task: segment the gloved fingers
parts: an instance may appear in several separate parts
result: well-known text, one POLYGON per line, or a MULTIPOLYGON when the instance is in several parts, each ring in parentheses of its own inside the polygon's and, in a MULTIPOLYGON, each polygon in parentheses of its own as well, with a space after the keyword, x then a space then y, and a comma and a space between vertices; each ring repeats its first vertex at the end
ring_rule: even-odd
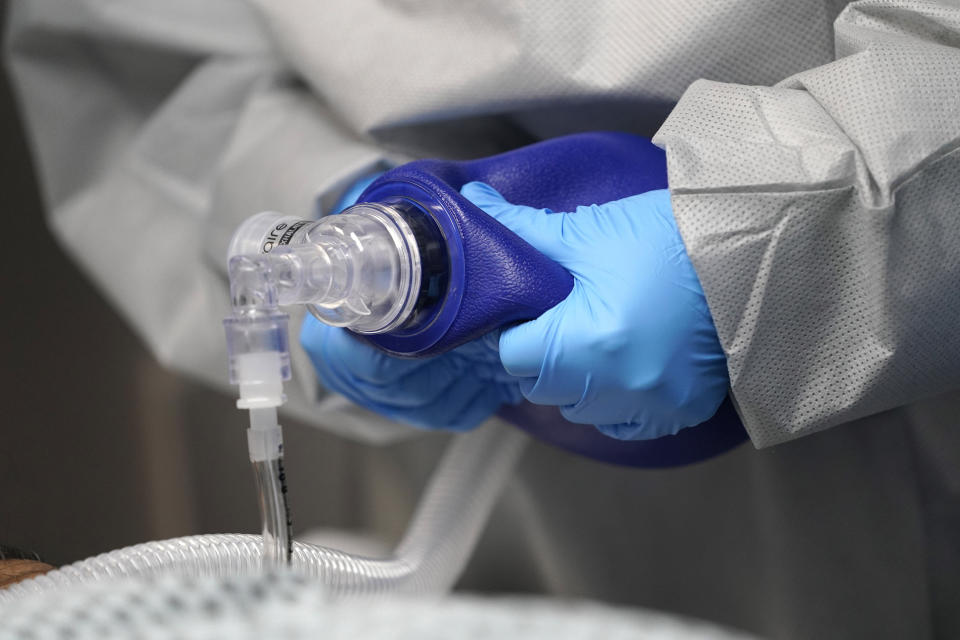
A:
POLYGON ((390 356, 361 341, 343 329, 328 326, 308 315, 304 320, 300 336, 301 344, 310 356, 318 372, 334 364, 344 367, 350 376, 372 383, 383 384, 389 383, 407 376, 430 363, 430 359, 406 359, 390 356))
POLYGON ((582 376, 579 372, 571 371, 563 373, 552 372, 551 379, 545 379, 543 375, 538 378, 528 378, 521 380, 519 384, 521 392, 526 399, 534 404, 560 407, 573 405, 579 402, 588 391, 588 380, 582 376))
POLYGON ((482 362, 499 363, 499 330, 494 330, 480 337, 459 346, 450 352, 473 362, 482 362))
POLYGON ((390 406, 420 407, 433 402, 440 394, 444 393, 453 377, 442 371, 433 370, 428 361, 407 361, 380 354, 371 354, 373 347, 362 343, 342 330, 316 323, 319 327, 304 327, 305 343, 319 381, 328 389, 347 397, 356 403, 369 408, 372 403, 383 403, 390 406), (382 357, 390 370, 375 369, 357 372, 357 363, 369 363, 382 357), (424 371, 435 381, 440 380, 442 384, 432 382, 416 384, 423 376, 413 381, 414 375, 424 371), (321 334, 318 339, 313 333, 321 334))
POLYGON ((494 413, 503 402, 496 385, 478 384, 472 379, 462 378, 454 381, 437 400, 425 406, 419 407, 399 407, 391 404, 377 403, 357 399, 348 395, 350 399, 359 404, 393 419, 418 427, 428 429, 448 429, 458 431, 464 431, 474 427, 494 413))
POLYGON ((520 390, 505 384, 478 380, 468 362, 457 363, 447 358, 448 354, 434 359, 410 360, 395 358, 379 352, 349 335, 344 330, 326 326, 308 317, 301 332, 301 338, 322 384, 331 391, 341 394, 357 404, 391 418, 423 428, 447 428, 463 430, 474 426, 491 415, 503 402, 515 402, 520 390), (369 356, 371 351, 385 358, 389 365, 405 368, 407 375, 398 378, 380 375, 382 382, 359 378, 352 366, 359 355, 360 361, 369 356))
POLYGON ((306 318, 301 331, 301 341, 313 365, 318 378, 322 385, 328 390, 339 393, 362 406, 366 406, 362 399, 351 386, 353 377, 343 370, 339 362, 326 356, 326 345, 329 339, 338 335, 341 330, 326 326, 311 318, 306 318))
POLYGON ((516 379, 506 371, 500 361, 498 345, 500 331, 495 330, 477 339, 462 345, 445 355, 455 361, 457 365, 468 370, 480 380, 491 381, 499 383, 510 383, 515 385, 516 379))
POLYGON ((520 394, 516 379, 505 372, 498 359, 494 362, 474 362, 457 356, 453 353, 447 353, 432 359, 427 365, 414 370, 405 376, 386 384, 371 383, 360 380, 352 382, 357 390, 372 401, 386 403, 396 407, 406 407, 413 408, 438 403, 452 404, 447 399, 454 385, 461 385, 465 388, 491 388, 498 392, 504 401, 519 402, 520 394))
POLYGON ((560 411, 564 418, 574 423, 595 425, 601 433, 620 440, 646 440, 674 434, 691 424, 683 414, 672 406, 660 406, 656 398, 637 398, 626 404, 616 402, 614 398, 601 397, 586 398, 575 404, 560 407, 560 411))
POLYGON ((568 297, 533 320, 501 330, 499 344, 499 358, 506 372, 512 376, 524 378, 535 378, 540 375, 563 315, 571 297, 568 297))
POLYGON ((660 435, 645 428, 643 424, 622 423, 618 424, 595 425, 598 431, 609 437, 620 440, 648 440, 660 437, 660 435))
POLYGON ((495 363, 479 363, 467 361, 461 361, 457 362, 458 370, 464 370, 479 381, 487 382, 497 384, 511 383, 516 384, 516 378, 505 371, 499 360, 495 363))
POLYGON ((610 437, 621 440, 650 440, 675 434, 688 427, 673 421, 656 420, 651 418, 650 420, 637 420, 629 422, 614 424, 599 424, 595 425, 600 432, 610 437))
POLYGON ((544 210, 510 203, 497 191, 491 186, 481 182, 469 182, 460 189, 462 195, 546 256, 563 265, 567 259, 573 257, 571 250, 564 241, 563 234, 567 213, 555 213, 544 210))
POLYGON ((649 422, 649 415, 645 408, 645 403, 643 399, 635 399, 627 403, 622 402, 623 398, 611 397, 607 394, 603 395, 592 390, 585 393, 575 402, 559 406, 560 411, 564 418, 573 423, 599 425, 624 424, 642 425, 649 422))
POLYGON ((485 380, 481 379, 468 367, 451 359, 445 354, 433 359, 426 365, 415 370, 404 376, 386 383, 370 382, 356 378, 353 383, 357 390, 372 401, 398 407, 415 408, 448 401, 448 396, 454 388, 478 388, 490 384, 485 380))
POLYGON ((495 413, 504 402, 501 392, 493 385, 484 385, 453 417, 449 422, 447 428, 457 431, 465 431, 475 427, 495 413))
MULTIPOLYGON (((332 353, 327 349, 321 354, 326 369, 367 402, 379 403, 398 408, 415 408, 427 406, 443 398, 455 383, 463 382, 477 386, 484 384, 475 378, 469 370, 444 356, 414 362, 419 366, 411 367, 408 361, 377 352, 375 360, 381 360, 393 366, 397 359, 406 371, 406 375, 379 375, 363 369, 362 363, 359 373, 357 362, 364 362, 362 358, 350 358, 341 350, 332 353)), ((370 345, 360 344, 362 352, 373 349, 370 345)))
POLYGON ((379 386, 361 382, 340 367, 342 361, 315 356, 310 354, 320 380, 329 390, 341 394, 356 404, 386 416, 417 427, 432 429, 467 429, 494 412, 499 405, 499 401, 494 401, 498 391, 495 385, 481 383, 468 376, 443 376, 447 383, 439 387, 379 386), (489 410, 484 415, 480 415, 485 407, 489 410), (481 402, 476 399, 481 396, 486 399, 481 402))

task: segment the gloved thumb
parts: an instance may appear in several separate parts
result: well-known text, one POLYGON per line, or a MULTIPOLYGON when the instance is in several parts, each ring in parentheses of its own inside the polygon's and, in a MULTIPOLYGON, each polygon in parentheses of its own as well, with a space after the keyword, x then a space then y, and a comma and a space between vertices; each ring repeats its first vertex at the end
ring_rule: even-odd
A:
POLYGON ((470 201, 549 258, 563 265, 569 249, 563 241, 562 233, 565 213, 555 213, 547 209, 538 209, 508 202, 496 189, 483 182, 470 182, 461 187, 461 194, 470 201))

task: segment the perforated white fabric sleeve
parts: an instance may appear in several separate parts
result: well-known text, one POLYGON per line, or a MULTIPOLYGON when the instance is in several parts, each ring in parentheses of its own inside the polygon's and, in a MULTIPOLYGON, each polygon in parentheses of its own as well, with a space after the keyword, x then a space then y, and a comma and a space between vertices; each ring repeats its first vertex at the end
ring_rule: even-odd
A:
POLYGON ((960 387, 960 107, 960 5, 956 2, 870 1, 851 4, 835 21, 836 61, 790 77, 772 88, 698 81, 689 88, 654 140, 667 149, 675 216, 705 290, 728 361, 733 396, 755 446, 768 446, 960 387))

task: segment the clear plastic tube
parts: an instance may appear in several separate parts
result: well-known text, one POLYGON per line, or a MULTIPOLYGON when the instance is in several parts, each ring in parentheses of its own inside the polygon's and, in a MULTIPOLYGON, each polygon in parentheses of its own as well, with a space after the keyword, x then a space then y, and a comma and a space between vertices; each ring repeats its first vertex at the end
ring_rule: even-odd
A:
MULTIPOLYGON (((432 477, 404 537, 392 555, 383 559, 364 558, 309 544, 293 543, 292 567, 296 570, 318 578, 335 594, 351 596, 394 593, 417 594, 442 593, 450 589, 462 571, 490 514, 522 451, 526 438, 521 432, 498 422, 455 438, 432 477)), ((262 550, 260 536, 231 534, 193 536, 136 545, 87 559, 0 591, 0 603, 52 588, 91 581, 126 576, 142 577, 173 573, 194 576, 251 574, 260 571, 262 550)))
POLYGON ((287 498, 287 486, 283 461, 283 447, 282 430, 277 421, 277 411, 275 407, 250 408, 250 427, 247 432, 249 453, 256 484, 263 542, 262 565, 265 570, 289 564, 292 557, 292 526, 287 498))
POLYGON ((258 496, 258 506, 261 513, 263 545, 263 567, 266 568, 289 564, 292 557, 292 547, 291 524, 286 497, 285 475, 282 456, 271 460, 252 461, 258 496))

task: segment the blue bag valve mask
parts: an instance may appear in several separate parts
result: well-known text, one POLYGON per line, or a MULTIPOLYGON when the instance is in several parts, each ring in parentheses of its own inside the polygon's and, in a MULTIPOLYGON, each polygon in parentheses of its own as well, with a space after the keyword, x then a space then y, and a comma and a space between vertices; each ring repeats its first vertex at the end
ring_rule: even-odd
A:
MULTIPOLYGON (((586 133, 557 138, 487 158, 463 162, 420 160, 387 171, 366 188, 355 205, 336 215, 309 222, 266 212, 250 219, 235 234, 229 255, 270 254, 280 304, 304 303, 320 322, 347 328, 382 351, 401 357, 418 358, 446 352, 497 329, 535 318, 567 297, 573 286, 573 276, 461 195, 461 186, 474 181, 489 184, 510 202, 541 210, 574 211, 577 206, 604 203, 668 186, 663 152, 646 139, 623 133, 586 133)), ((571 451, 610 462, 643 467, 675 466, 711 457, 747 439, 728 398, 710 421, 653 441, 622 441, 607 437, 590 426, 565 421, 556 408, 527 403, 502 407, 499 415, 537 437, 571 451)))

